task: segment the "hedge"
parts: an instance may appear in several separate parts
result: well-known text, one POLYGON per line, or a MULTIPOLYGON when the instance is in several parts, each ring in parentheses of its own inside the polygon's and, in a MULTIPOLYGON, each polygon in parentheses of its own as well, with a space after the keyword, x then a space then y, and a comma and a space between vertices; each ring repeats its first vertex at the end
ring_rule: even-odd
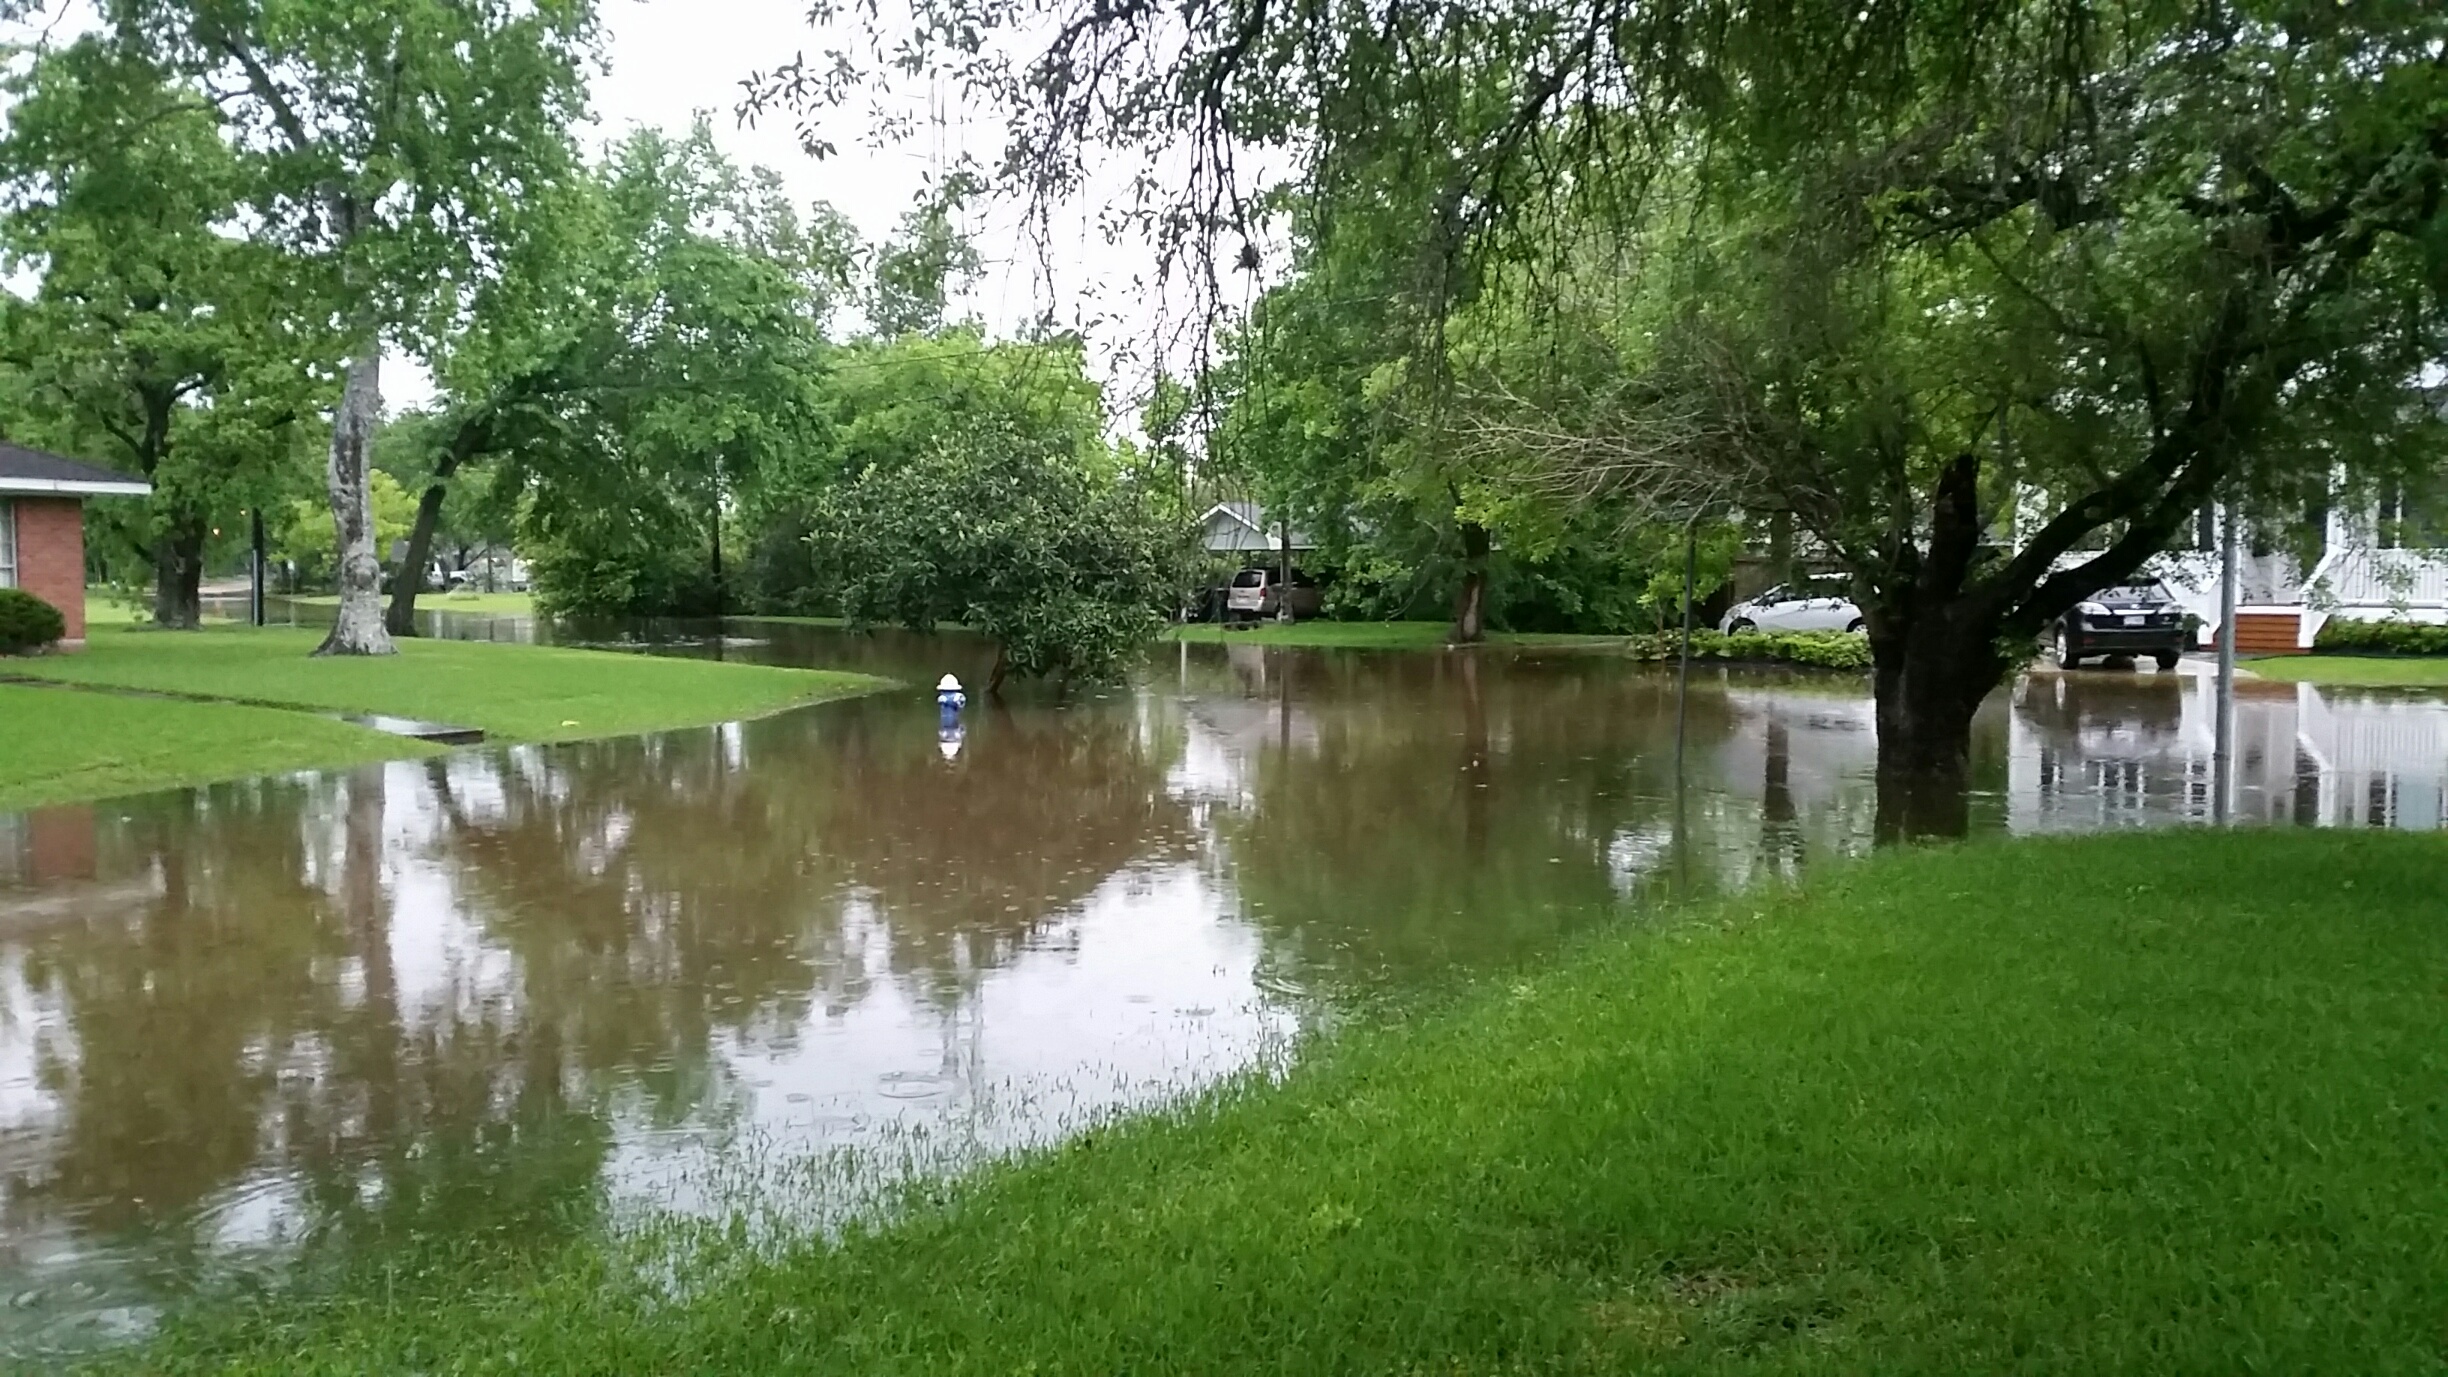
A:
MULTIPOLYGON (((1694 660, 1749 663, 1775 663, 1844 670, 1868 670, 1873 664, 1867 637, 1841 632, 1746 632, 1730 634, 1696 629, 1691 636, 1694 660)), ((1680 659, 1680 633, 1633 636, 1628 643, 1628 653, 1637 660, 1672 661, 1680 659)))
POLYGON ((2435 625, 2399 620, 2370 621, 2330 617, 2316 636, 2315 649, 2322 652, 2427 656, 2448 655, 2448 625, 2435 625))

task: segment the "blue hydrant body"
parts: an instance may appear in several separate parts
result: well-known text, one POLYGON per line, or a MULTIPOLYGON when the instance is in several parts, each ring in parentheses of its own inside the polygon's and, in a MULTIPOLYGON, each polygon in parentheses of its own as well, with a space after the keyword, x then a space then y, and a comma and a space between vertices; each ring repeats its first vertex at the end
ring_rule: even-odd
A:
POLYGON ((967 696, 956 676, 946 674, 939 682, 936 695, 940 713, 947 718, 955 718, 965 708, 967 696))

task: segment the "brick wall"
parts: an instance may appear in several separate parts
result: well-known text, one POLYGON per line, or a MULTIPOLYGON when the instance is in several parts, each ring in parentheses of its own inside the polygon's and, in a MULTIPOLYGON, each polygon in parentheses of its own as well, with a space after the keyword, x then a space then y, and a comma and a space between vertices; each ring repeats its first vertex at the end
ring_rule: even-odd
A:
POLYGON ((19 587, 59 608, 67 622, 63 648, 82 647, 86 634, 84 611, 84 557, 81 501, 75 498, 21 497, 6 499, 14 504, 19 587))

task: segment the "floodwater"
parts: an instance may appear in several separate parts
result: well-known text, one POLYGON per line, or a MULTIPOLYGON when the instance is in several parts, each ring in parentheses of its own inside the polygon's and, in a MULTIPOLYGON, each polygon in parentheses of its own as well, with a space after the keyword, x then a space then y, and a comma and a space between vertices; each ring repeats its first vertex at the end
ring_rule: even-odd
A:
MULTIPOLYGON (((810 1168, 819 1157, 919 1170, 1039 1141, 1273 1058, 1319 1021, 1548 952, 1577 933, 1864 847, 1872 822, 1872 717, 1860 681, 1835 676, 1699 673, 1678 790, 1673 676, 1590 653, 1302 653, 1205 645, 1161 649, 1131 685, 1097 695, 979 707, 951 731, 917 689, 726 726, 555 747, 483 748, 352 772, 277 778, 0 817, 0 1358, 62 1353, 137 1333, 184 1288, 376 1250, 409 1232, 568 1230, 622 1209, 763 1204, 815 1218, 860 1172, 810 1168)), ((2210 811, 2210 695, 2203 676, 2034 672, 1988 707, 1977 729, 1978 827, 2024 832, 2202 821, 2210 811)), ((2274 823, 2440 828, 2448 776, 2448 697, 2251 686, 2240 705, 2238 815, 2274 823)), ((985 668, 975 643, 736 621, 724 627, 563 636, 657 651, 869 669, 917 684, 985 668)), ((527 637, 528 624, 469 620, 444 632, 527 637)))

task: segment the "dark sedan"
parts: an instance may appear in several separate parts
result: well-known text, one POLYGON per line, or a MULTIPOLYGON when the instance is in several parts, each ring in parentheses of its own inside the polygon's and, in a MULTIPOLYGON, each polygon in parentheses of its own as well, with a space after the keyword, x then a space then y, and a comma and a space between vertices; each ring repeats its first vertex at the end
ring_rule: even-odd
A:
POLYGON ((2153 657, 2162 671, 2173 670, 2194 639, 2189 615, 2162 583, 2153 581, 2113 587, 2099 592, 2062 617, 2055 628, 2055 656, 2061 668, 2074 668, 2087 658, 2120 656, 2153 657))

